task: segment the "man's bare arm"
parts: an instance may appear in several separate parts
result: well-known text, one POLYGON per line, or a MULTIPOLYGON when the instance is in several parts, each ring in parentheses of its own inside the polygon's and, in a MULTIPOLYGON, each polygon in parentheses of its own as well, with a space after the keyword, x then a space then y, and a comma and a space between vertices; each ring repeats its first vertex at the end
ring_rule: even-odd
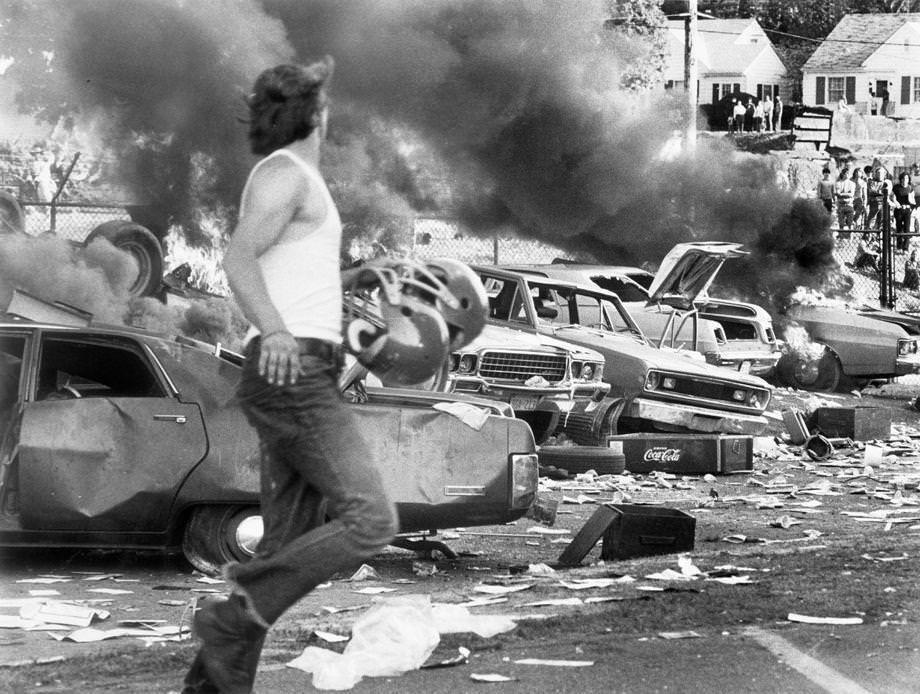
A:
POLYGON ((282 159, 264 163, 253 175, 245 202, 245 212, 241 217, 232 236, 223 260, 223 266, 231 288, 245 316, 263 334, 259 370, 269 382, 280 384, 295 382, 299 369, 299 356, 297 343, 287 331, 282 318, 270 298, 265 280, 257 259, 279 240, 282 233, 296 214, 308 183, 304 174, 292 164, 282 159))

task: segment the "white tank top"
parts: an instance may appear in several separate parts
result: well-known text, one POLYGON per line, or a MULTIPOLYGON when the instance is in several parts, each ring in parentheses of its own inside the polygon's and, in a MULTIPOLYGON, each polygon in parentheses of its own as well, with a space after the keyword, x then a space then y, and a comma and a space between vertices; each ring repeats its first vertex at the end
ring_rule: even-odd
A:
MULTIPOLYGON (((244 215, 247 193, 255 171, 268 159, 278 156, 286 156, 297 165, 321 192, 326 204, 326 218, 302 239, 279 243, 271 247, 258 258, 271 301, 279 312, 287 330, 296 337, 313 337, 341 344, 342 296, 340 266, 341 222, 337 209, 324 181, 316 168, 292 152, 283 148, 270 154, 254 166, 244 188, 240 213, 244 215)), ((252 325, 246 337, 246 342, 260 332, 252 325)))

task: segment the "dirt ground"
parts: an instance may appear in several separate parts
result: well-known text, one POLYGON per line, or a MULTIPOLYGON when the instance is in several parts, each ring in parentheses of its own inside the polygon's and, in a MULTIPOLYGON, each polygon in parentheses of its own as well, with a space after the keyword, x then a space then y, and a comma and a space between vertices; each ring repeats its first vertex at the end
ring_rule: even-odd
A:
MULTIPOLYGON (((412 594, 430 596, 432 603, 463 603, 483 598, 501 601, 468 609, 475 615, 506 614, 518 623, 513 631, 486 638, 467 633, 444 635, 431 660, 450 658, 462 646, 472 651, 467 665, 361 682, 354 691, 464 691, 475 686, 469 675, 486 671, 513 677, 514 683, 489 685, 508 691, 688 691, 915 691, 920 668, 917 646, 920 587, 916 579, 920 549, 920 414, 909 406, 918 387, 903 382, 867 390, 861 395, 812 395, 779 389, 772 407, 772 435, 785 432, 779 412, 786 407, 879 406, 891 413, 894 435, 869 466, 861 443, 824 462, 804 458, 799 448, 760 438, 752 472, 714 477, 678 477, 649 474, 541 482, 540 502, 558 509, 551 527, 527 517, 507 526, 445 530, 439 537, 458 555, 455 559, 391 549, 369 562, 378 576, 357 582, 340 575, 303 600, 276 625, 267 642, 257 683, 259 691, 312 691, 311 675, 284 666, 310 645, 342 651, 346 644, 326 642, 316 631, 348 635, 352 625, 374 600, 412 594), (680 562, 676 554, 602 562, 599 541, 576 569, 554 566, 563 550, 604 501, 651 504, 680 510, 695 518, 695 543, 680 562), (862 690, 814 683, 788 654, 776 656, 770 645, 775 637, 828 666, 831 674, 862 685, 862 690), (596 663, 587 668, 527 667, 522 658, 581 659, 596 663), (803 625, 789 620, 790 615, 859 619, 860 625, 803 625), (606 579, 591 589, 578 579, 606 579)), ((192 572, 180 558, 136 553, 19 551, 0 554, 0 615, 18 614, 15 601, 35 597, 30 591, 55 590, 55 599, 76 600, 107 610, 111 616, 93 626, 110 630, 123 620, 164 620, 164 625, 187 625, 193 600, 224 588, 192 572)), ((195 648, 190 640, 148 642, 131 635, 93 643, 58 641, 47 630, 0 629, 0 690, 14 692, 176 692, 195 648)))

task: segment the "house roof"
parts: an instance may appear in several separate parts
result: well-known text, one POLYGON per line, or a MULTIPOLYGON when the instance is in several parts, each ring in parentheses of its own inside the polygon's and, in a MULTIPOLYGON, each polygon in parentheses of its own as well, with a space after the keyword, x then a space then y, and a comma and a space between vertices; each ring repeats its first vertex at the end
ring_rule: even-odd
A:
MULTIPOLYGON (((700 49, 697 54, 697 58, 700 71, 713 75, 741 75, 767 49, 773 46, 755 19, 746 19, 722 19, 700 20, 697 25, 697 32, 700 49), (752 42, 751 38, 757 38, 757 43, 752 42)), ((684 38, 684 21, 670 21, 668 24, 672 59, 677 55, 682 62, 684 38)))
POLYGON ((843 17, 803 66, 803 70, 812 71, 827 69, 837 70, 861 67, 868 58, 901 27, 910 22, 920 22, 920 13, 898 13, 894 14, 848 14, 843 17))

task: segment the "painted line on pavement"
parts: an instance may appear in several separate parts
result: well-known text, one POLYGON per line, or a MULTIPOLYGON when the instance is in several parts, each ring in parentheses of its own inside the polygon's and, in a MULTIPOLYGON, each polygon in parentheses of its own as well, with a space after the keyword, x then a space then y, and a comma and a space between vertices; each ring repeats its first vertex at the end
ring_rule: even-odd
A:
POLYGON ((798 649, 790 642, 776 634, 757 627, 747 627, 743 633, 752 638, 791 667, 818 686, 833 694, 873 694, 871 692, 852 680, 821 662, 798 649))

